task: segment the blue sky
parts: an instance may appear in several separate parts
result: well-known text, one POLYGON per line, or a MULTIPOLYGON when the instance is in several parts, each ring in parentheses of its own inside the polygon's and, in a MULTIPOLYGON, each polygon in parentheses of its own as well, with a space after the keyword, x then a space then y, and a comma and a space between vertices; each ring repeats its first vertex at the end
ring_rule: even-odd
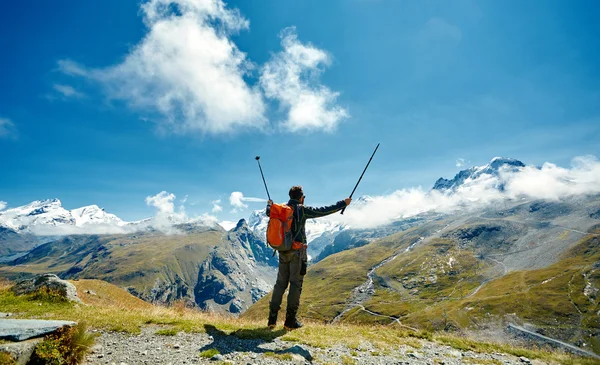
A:
MULTIPOLYGON (((285 201, 290 185, 303 184, 309 204, 329 204, 348 195, 376 143, 382 144, 357 194, 379 195, 414 186, 430 187, 439 176, 452 177, 460 168, 455 161, 463 158, 466 166, 484 164, 495 156, 513 157, 537 166, 547 161, 566 167, 575 156, 600 154, 600 26, 595 19, 600 7, 596 1, 415 1, 355 0, 323 1, 228 1, 223 8, 217 1, 178 0, 187 7, 162 8, 160 2, 117 1, 87 2, 75 1, 43 2, 28 0, 2 3, 0 14, 0 155, 2 159, 0 199, 15 207, 34 200, 58 197, 68 209, 95 203, 126 220, 140 219, 153 214, 144 199, 165 190, 187 200, 185 206, 190 216, 208 212, 228 221, 248 215, 248 210, 231 213, 229 194, 238 190, 248 197, 266 197, 254 156, 260 155, 272 198, 285 201), (222 212, 211 212, 213 201, 221 199, 222 212)), ((249 209, 259 209, 263 204, 247 202, 249 209)))

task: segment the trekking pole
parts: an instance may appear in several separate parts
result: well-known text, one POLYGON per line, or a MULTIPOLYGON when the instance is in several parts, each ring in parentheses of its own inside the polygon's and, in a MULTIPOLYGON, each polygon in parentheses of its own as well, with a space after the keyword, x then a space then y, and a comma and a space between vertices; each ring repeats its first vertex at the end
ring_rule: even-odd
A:
POLYGON ((255 159, 257 160, 258 164, 261 174, 266 191, 268 196, 269 200, 271 200, 269 192, 267 186, 262 169, 260 163, 259 158, 260 160, 260 156, 256 156, 255 159))
MULTIPOLYGON (((349 197, 349 198, 353 198, 352 197, 367 169, 372 159, 377 151, 378 148, 380 144, 379 142, 375 149, 366 166, 361 175, 352 192, 349 197)), ((340 213, 343 215, 346 208, 345 206, 340 213)))

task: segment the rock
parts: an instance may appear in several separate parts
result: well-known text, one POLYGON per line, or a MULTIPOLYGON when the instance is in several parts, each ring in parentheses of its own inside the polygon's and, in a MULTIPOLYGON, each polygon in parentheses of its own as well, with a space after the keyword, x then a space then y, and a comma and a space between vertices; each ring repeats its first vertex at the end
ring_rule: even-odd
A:
POLYGON ((15 295, 21 295, 33 293, 43 288, 57 293, 67 299, 67 300, 83 304, 77 296, 77 292, 75 286, 53 274, 44 274, 32 279, 24 280, 19 282, 11 289, 15 295))
POLYGON ((8 313, 0 312, 0 317, 8 317, 12 316, 12 313, 8 313))
POLYGON ((414 352, 410 353, 408 353, 407 356, 413 358, 417 359, 421 359, 422 357, 422 355, 418 353, 414 352))
POLYGON ((243 301, 238 298, 235 298, 231 303, 229 307, 229 311, 234 314, 241 313, 244 308, 243 301))
POLYGON ((312 356, 308 350, 299 345, 296 345, 286 350, 285 352, 302 356, 305 360, 312 361, 313 357, 312 356))
POLYGON ((461 351, 454 349, 452 349, 448 351, 448 355, 454 357, 458 358, 462 358, 463 355, 461 351))
POLYGON ((60 328, 67 326, 73 326, 77 324, 76 322, 67 321, 47 320, 14 319, 0 319, 0 339, 4 339, 12 341, 22 341, 30 338, 39 337, 53 332, 60 328))
POLYGON ((0 352, 5 352, 10 353, 17 362, 17 364, 26 364, 29 360, 34 350, 38 343, 42 341, 41 337, 25 341, 13 343, 1 344, 0 347, 0 352))
POLYGON ((223 355, 219 354, 215 354, 215 355, 211 357, 211 360, 218 361, 222 361, 224 359, 223 355))
POLYGON ((97 295, 94 291, 90 290, 84 290, 84 293, 95 296, 97 295))
POLYGON ((527 358, 523 356, 522 356, 518 358, 520 359, 519 360, 524 363, 527 363, 528 364, 532 362, 527 358))

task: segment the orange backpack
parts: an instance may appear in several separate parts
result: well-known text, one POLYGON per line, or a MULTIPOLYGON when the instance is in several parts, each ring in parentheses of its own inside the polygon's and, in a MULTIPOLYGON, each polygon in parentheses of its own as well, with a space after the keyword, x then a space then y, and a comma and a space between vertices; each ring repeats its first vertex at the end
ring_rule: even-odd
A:
POLYGON ((266 233, 267 237, 267 243, 275 250, 280 251, 288 251, 292 250, 293 244, 293 239, 291 230, 291 226, 293 218, 294 209, 286 204, 272 204, 270 209, 269 220, 266 233))

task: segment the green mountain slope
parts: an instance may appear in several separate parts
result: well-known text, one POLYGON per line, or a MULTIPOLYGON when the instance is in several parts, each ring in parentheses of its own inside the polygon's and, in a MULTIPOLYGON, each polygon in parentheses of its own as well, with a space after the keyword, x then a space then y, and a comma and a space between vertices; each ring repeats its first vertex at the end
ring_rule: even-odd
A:
MULTIPOLYGON (((589 346, 600 353, 600 310, 598 296, 600 268, 600 248, 598 244, 598 220, 588 212, 597 210, 600 200, 595 197, 584 201, 567 203, 530 202, 498 207, 489 210, 450 215, 443 220, 428 223, 373 242, 365 246, 333 255, 312 266, 305 277, 301 313, 306 318, 329 322, 397 324, 418 329, 460 331, 480 328, 491 323, 531 324, 540 332, 575 344, 589 346)), ((269 296, 266 296, 248 310, 243 316, 256 319, 266 318, 269 296)))
POLYGON ((170 304, 178 300, 186 301, 186 305, 219 312, 240 313, 269 291, 274 281, 276 258, 271 257, 271 251, 249 231, 245 223, 241 222, 233 231, 227 232, 219 227, 197 227, 181 226, 177 234, 167 234, 155 232, 121 235, 85 235, 69 236, 38 247, 26 255, 0 268, 0 277, 15 279, 42 273, 55 273, 65 279, 100 279, 127 289, 138 297, 153 303, 170 304))

